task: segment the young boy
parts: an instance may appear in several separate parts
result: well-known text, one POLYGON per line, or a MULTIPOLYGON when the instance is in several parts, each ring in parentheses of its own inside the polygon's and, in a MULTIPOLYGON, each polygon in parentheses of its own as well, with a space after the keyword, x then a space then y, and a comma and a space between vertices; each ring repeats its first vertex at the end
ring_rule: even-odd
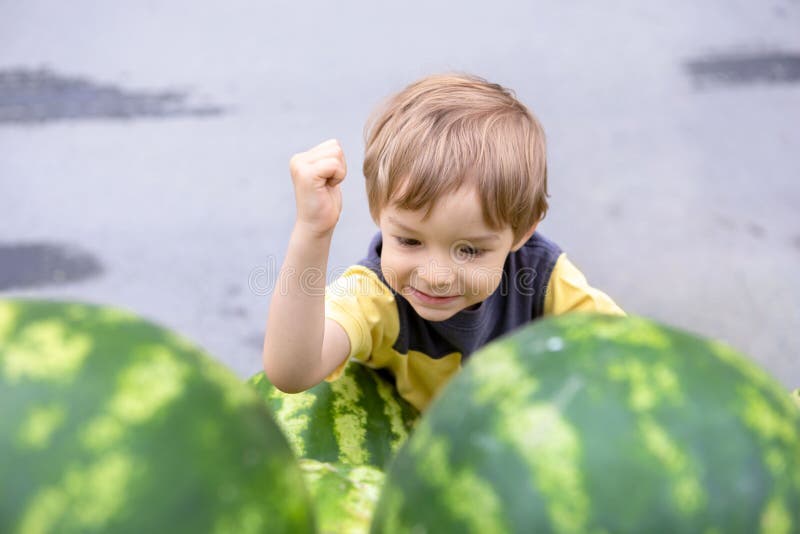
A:
POLYGON ((541 316, 579 310, 623 314, 622 310, 605 294, 592 287, 556 244, 534 231, 548 209, 544 131, 532 113, 505 88, 473 76, 441 75, 424 78, 392 97, 367 125, 364 173, 371 216, 380 229, 370 244, 367 257, 326 288, 324 279, 332 234, 342 208, 340 185, 347 171, 340 143, 332 139, 292 158, 290 165, 296 200, 296 221, 280 276, 282 290, 273 293, 264 343, 263 361, 266 374, 276 387, 289 393, 305 390, 325 379, 336 380, 350 358, 392 372, 400 395, 422 410, 471 353, 493 339, 541 316))

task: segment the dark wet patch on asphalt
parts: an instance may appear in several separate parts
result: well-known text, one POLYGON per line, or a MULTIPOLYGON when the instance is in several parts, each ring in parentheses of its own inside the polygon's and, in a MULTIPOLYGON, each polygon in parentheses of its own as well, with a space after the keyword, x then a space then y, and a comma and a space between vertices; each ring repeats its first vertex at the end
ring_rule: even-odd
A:
POLYGON ((764 228, 758 224, 750 221, 747 225, 747 230, 751 236, 757 239, 761 239, 765 236, 766 232, 764 228))
POLYGON ((730 218, 723 215, 718 214, 715 218, 718 224, 727 230, 735 230, 736 226, 735 222, 730 218))
POLYGON ((74 246, 55 243, 0 243, 0 290, 32 288, 42 286, 80 281, 99 276, 103 271, 102 264, 91 254, 74 246))
MULTIPOLYGON (((757 240, 762 240, 768 238, 768 232, 766 228, 760 224, 754 221, 740 221, 738 222, 724 215, 716 214, 715 219, 716 223, 727 231, 737 232, 745 232, 751 237, 757 240)), ((798 236, 798 245, 800 245, 800 236, 798 236)))
POLYGON ((53 121, 66 121, 88 119, 123 120, 141 117, 170 117, 193 116, 199 117, 218 115, 224 112, 223 108, 212 105, 190 104, 188 93, 172 90, 150 91, 130 90, 110 84, 96 82, 85 78, 61 75, 46 69, 33 70, 27 69, 0 70, 0 123, 41 123, 53 121))
POLYGON ((622 217, 623 213, 623 207, 619 204, 613 204, 608 207, 606 211, 608 216, 613 219, 618 219, 622 217))
POLYGON ((240 295, 241 293, 241 287, 235 284, 229 284, 226 288, 226 293, 228 296, 235 297, 240 295))
POLYGON ((780 52, 772 52, 757 54, 733 54, 709 56, 686 61, 685 68, 693 80, 696 87, 701 89, 711 86, 741 85, 761 83, 767 84, 795 83, 800 82, 800 54, 780 52))

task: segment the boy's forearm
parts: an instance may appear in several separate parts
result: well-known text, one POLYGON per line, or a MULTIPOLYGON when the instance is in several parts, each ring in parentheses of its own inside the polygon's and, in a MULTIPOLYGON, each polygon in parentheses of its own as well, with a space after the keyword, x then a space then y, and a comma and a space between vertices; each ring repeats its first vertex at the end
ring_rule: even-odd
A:
POLYGON ((325 277, 332 234, 320 235, 297 225, 292 233, 284 262, 271 300, 264 343, 263 360, 265 371, 270 381, 280 389, 287 391, 301 391, 319 382, 325 376, 320 376, 321 352, 324 333, 324 307, 325 277))

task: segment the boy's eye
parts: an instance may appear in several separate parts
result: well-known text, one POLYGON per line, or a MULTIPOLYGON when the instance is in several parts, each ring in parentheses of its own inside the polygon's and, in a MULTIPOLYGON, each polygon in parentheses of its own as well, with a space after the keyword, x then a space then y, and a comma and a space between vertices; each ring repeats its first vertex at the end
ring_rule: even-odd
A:
MULTIPOLYGON (((482 256, 486 250, 468 246, 460 246, 455 249, 458 259, 473 259, 482 256)), ((406 238, 398 236, 394 236, 400 246, 405 247, 415 247, 421 245, 420 241, 416 239, 406 238)))
POLYGON ((459 256, 471 258, 478 257, 482 255, 484 251, 481 249, 476 248, 467 246, 463 246, 458 249, 459 256))
POLYGON ((420 244, 419 240, 414 239, 410 239, 396 236, 396 238, 398 242, 401 246, 412 247, 420 244))

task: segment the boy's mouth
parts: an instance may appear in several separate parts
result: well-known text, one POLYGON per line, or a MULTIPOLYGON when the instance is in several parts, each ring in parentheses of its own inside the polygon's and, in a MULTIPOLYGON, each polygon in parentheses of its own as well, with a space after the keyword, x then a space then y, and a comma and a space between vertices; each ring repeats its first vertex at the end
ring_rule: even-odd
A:
POLYGON ((441 296, 437 296, 428 294, 417 289, 409 286, 410 292, 414 297, 421 301, 428 303, 440 304, 449 302, 455 300, 460 295, 441 296))

